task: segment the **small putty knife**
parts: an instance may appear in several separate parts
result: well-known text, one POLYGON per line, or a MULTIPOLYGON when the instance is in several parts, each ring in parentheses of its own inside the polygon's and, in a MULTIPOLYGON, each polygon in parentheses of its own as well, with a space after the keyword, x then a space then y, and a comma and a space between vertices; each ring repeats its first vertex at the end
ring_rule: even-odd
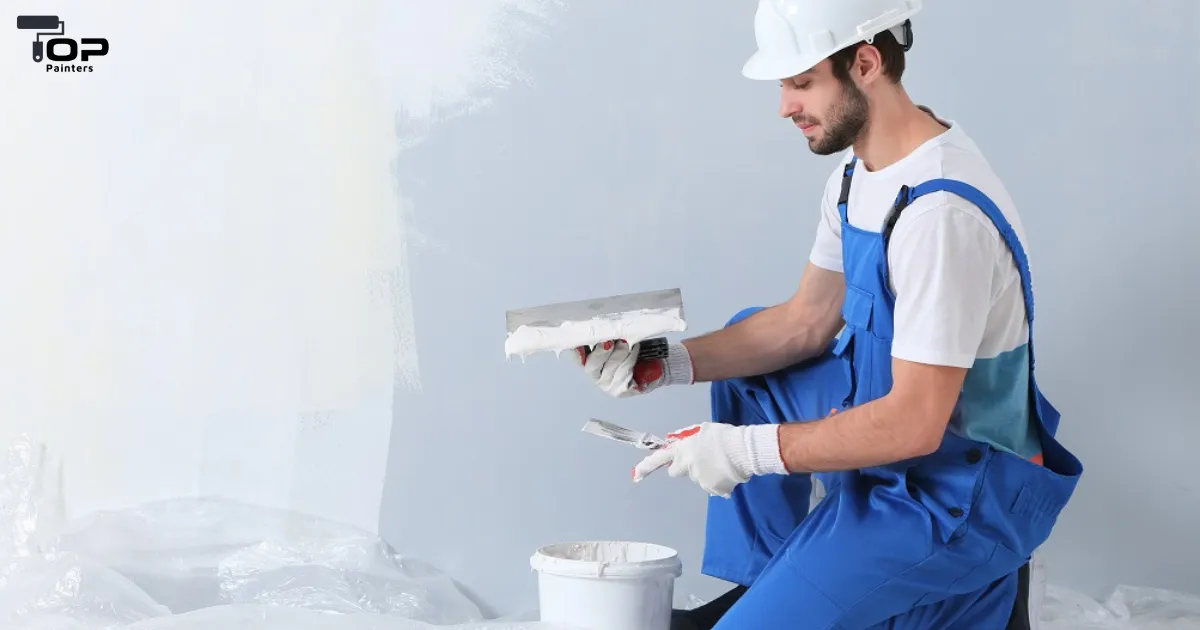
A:
POLYGON ((632 445, 642 450, 655 450, 666 446, 666 441, 649 433, 636 431, 606 421, 592 418, 584 426, 581 431, 632 445))

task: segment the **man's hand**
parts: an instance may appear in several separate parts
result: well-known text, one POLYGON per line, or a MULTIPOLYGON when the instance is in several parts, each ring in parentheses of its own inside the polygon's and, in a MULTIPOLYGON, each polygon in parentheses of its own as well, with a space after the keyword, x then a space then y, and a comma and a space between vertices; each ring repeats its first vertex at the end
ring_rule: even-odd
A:
POLYGON ((691 426, 666 436, 667 446, 657 450, 636 466, 633 472, 633 481, 639 482, 657 469, 669 465, 668 474, 673 477, 686 475, 710 494, 728 498, 735 487, 755 475, 772 474, 789 474, 780 456, 777 425, 736 426, 711 422, 691 426))
POLYGON ((691 358, 683 344, 670 344, 667 359, 638 360, 639 343, 631 345, 622 340, 603 342, 594 348, 578 347, 573 354, 577 363, 583 367, 586 374, 605 392, 614 397, 624 397, 647 393, 665 385, 692 384, 691 358))

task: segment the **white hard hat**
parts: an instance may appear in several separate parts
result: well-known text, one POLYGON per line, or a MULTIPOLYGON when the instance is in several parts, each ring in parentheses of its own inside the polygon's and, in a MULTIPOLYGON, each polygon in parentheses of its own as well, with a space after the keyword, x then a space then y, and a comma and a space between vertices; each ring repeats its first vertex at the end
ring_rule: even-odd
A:
POLYGON ((755 17, 755 34, 758 50, 745 64, 742 72, 747 78, 759 80, 778 80, 794 76, 810 69, 839 50, 861 41, 872 41, 875 34, 891 29, 899 42, 907 47, 911 42, 910 18, 922 8, 922 0, 760 0, 755 17))

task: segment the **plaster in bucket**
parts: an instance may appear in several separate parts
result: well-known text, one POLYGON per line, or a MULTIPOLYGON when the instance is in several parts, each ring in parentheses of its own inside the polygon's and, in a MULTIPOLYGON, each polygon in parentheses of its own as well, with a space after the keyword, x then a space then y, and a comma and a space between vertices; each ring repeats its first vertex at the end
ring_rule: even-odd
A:
POLYGON ((647 543, 615 541, 588 541, 549 545, 538 549, 531 559, 531 567, 539 573, 538 584, 541 621, 559 622, 591 630, 670 630, 675 579, 682 574, 682 564, 676 551, 668 547, 647 543))

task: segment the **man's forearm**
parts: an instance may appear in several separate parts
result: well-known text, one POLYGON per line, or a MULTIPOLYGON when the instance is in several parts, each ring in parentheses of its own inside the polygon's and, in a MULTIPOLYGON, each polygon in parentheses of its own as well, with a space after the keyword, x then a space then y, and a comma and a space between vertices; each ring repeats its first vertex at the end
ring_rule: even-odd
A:
POLYGON ((764 309, 731 326, 683 342, 691 358, 695 382, 707 382, 763 374, 778 370, 816 355, 824 350, 833 335, 813 325, 807 325, 790 312, 788 305, 782 304, 764 309))
POLYGON ((941 434, 926 427, 937 427, 934 423, 903 417, 907 411, 886 397, 816 421, 788 423, 779 426, 779 444, 782 460, 788 471, 794 473, 833 472, 884 465, 927 454, 936 449, 941 440, 941 434))

